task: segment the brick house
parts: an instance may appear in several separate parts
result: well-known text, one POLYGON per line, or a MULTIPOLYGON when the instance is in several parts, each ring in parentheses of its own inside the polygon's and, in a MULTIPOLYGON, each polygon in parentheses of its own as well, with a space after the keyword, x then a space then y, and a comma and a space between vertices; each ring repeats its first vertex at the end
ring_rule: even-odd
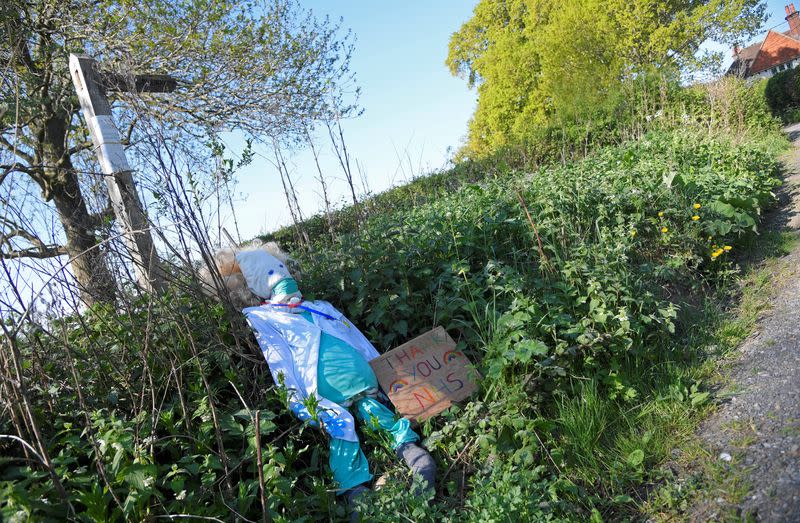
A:
POLYGON ((742 49, 737 46, 733 50, 734 60, 726 74, 753 79, 768 78, 779 72, 792 68, 800 64, 800 16, 793 3, 785 7, 786 13, 786 19, 789 25, 789 30, 784 32, 769 30, 764 40, 742 49))

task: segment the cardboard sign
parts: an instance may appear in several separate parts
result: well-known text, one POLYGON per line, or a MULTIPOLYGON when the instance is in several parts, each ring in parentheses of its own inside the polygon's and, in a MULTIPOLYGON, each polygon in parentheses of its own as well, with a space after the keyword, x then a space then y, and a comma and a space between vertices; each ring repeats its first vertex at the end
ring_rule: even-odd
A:
POLYGON ((462 352, 456 350, 456 343, 441 326, 436 328, 384 354, 369 362, 381 386, 399 413, 412 421, 421 421, 436 415, 446 409, 454 402, 465 399, 476 390, 477 372, 471 367, 471 363, 462 352))

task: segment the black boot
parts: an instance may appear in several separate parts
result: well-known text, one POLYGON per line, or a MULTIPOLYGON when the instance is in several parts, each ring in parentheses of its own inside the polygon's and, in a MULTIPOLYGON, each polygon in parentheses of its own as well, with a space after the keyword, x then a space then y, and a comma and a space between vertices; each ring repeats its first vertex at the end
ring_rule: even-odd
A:
POLYGON ((433 491, 435 487, 435 483, 437 468, 436 464, 431 455, 424 449, 415 443, 410 442, 402 445, 396 449, 397 456, 405 461, 413 474, 420 476, 423 482, 423 488, 422 492, 416 492, 417 495, 433 491))
POLYGON ((343 495, 346 501, 348 509, 350 512, 350 517, 349 519, 350 523, 358 523, 360 520, 360 516, 355 505, 357 498, 369 490, 367 487, 362 484, 345 491, 343 495))

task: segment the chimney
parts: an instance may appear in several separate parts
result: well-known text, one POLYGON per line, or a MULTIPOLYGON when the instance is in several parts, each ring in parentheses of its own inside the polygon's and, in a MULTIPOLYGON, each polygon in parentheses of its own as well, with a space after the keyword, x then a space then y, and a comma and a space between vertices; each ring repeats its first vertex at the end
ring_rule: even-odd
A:
POLYGON ((800 13, 797 12, 793 3, 792 3, 787 6, 785 6, 786 16, 785 18, 789 24, 789 35, 800 38, 800 13))

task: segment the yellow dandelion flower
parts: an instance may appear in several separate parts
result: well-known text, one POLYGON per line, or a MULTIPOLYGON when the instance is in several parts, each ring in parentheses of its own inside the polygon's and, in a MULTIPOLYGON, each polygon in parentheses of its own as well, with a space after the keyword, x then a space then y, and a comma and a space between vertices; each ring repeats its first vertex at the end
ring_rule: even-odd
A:
POLYGON ((693 206, 694 209, 700 209, 702 207, 700 203, 695 203, 693 206))
POLYGON ((668 232, 668 228, 666 227, 662 227, 661 230, 662 233, 666 233, 668 232))
POLYGON ((723 247, 724 251, 728 251, 732 250, 732 246, 726 245, 723 247))
POLYGON ((636 229, 632 229, 630 232, 630 236, 633 237, 635 237, 637 233, 636 229))
POLYGON ((692 218, 693 221, 697 221, 700 220, 700 216, 698 215, 693 215, 692 218))
POLYGON ((660 212, 658 212, 658 217, 662 217, 664 216, 664 212, 662 211, 660 212))

